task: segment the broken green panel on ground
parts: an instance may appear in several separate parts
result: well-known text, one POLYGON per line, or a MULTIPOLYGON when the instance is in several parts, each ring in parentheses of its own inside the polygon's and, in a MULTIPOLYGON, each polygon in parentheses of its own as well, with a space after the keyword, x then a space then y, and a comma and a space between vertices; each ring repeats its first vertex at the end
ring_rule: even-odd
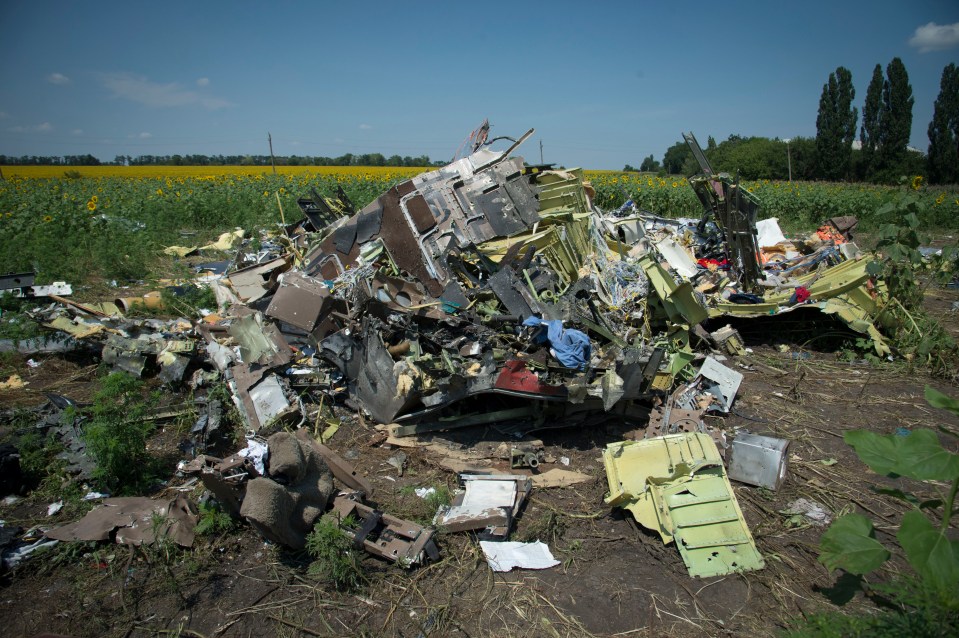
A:
POLYGON ((707 577, 764 568, 764 561, 756 547, 727 477, 719 451, 709 434, 693 432, 636 441, 624 441, 608 445, 603 454, 609 488, 605 503, 629 510, 642 526, 658 532, 665 543, 675 540, 691 576, 707 577))

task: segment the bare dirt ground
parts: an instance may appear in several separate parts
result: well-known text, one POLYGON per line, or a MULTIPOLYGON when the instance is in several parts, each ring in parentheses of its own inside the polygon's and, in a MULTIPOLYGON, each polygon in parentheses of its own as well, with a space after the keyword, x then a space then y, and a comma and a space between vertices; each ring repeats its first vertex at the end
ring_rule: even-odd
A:
MULTIPOLYGON (((958 388, 909 368, 905 363, 842 362, 835 351, 816 349, 829 340, 794 336, 781 325, 760 324, 744 333, 752 353, 726 362, 746 375, 731 416, 710 420, 728 431, 747 431, 791 439, 789 475, 776 493, 735 483, 736 496, 767 565, 762 571, 704 579, 691 579, 676 548, 636 525, 631 516, 602 503, 607 486, 600 452, 606 444, 621 439, 626 428, 615 423, 583 430, 557 429, 538 433, 551 460, 569 457, 569 468, 593 476, 592 481, 572 487, 534 490, 511 538, 546 541, 561 565, 549 570, 495 574, 488 568, 476 541, 465 534, 440 534, 441 561, 408 571, 366 556, 361 563, 370 582, 360 593, 341 593, 305 573, 310 557, 265 543, 247 525, 218 536, 200 536, 192 549, 165 553, 108 544, 64 544, 24 562, 13 572, 0 576, 0 625, 5 636, 29 636, 45 631, 78 636, 464 636, 668 636, 772 635, 781 631, 791 618, 843 604, 849 613, 875 610, 851 578, 830 573, 817 561, 817 544, 824 528, 782 513, 798 497, 821 503, 832 515, 858 510, 876 521, 878 538, 889 546, 906 505, 871 491, 870 485, 899 482, 874 476, 842 440, 843 431, 862 427, 888 434, 898 428, 934 427, 941 422, 959 429, 957 418, 928 406, 922 397, 926 383, 955 397, 958 388)), ((415 520, 428 521, 432 512, 407 488, 443 484, 455 489, 456 475, 441 468, 434 452, 407 448, 407 465, 402 477, 385 461, 397 451, 369 443, 377 439, 373 426, 351 415, 329 445, 353 461, 375 486, 374 500, 382 510, 415 520)), ((24 390, 0 396, 3 407, 39 404, 46 389, 82 399, 93 394, 93 364, 50 355, 35 369, 18 358, 5 363, 4 374, 17 373, 30 384, 24 390)), ((52 526, 70 521, 68 509, 48 519, 46 509, 52 495, 46 492, 0 508, 0 519, 27 528, 35 524, 52 526)), ((940 318, 954 336, 959 335, 958 290, 934 289, 927 292, 928 311, 940 318)), ((448 439, 504 441, 495 431, 476 428, 448 439)), ((898 556, 872 579, 885 579, 906 565, 898 556)), ((923 498, 934 498, 936 486, 909 484, 923 498)), ((160 433, 157 446, 175 445, 176 433, 160 433)))

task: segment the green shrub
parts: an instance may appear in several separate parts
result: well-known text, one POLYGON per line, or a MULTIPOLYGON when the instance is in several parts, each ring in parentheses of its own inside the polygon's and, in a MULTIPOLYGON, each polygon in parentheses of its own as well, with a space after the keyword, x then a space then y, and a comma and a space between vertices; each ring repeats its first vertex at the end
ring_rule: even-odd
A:
POLYGON ((228 532, 234 528, 236 523, 232 517, 215 505, 207 503, 199 504, 199 518, 194 530, 197 535, 210 535, 228 532))
MULTIPOLYGON (((340 528, 340 524, 333 516, 324 516, 315 526, 313 531, 307 537, 307 552, 315 559, 308 570, 311 575, 328 580, 336 589, 344 591, 357 591, 367 582, 360 566, 360 556, 353 546, 352 538, 340 528)), ((356 523, 348 517, 342 524, 351 527, 356 523)))
POLYGON ((152 424, 145 419, 149 405, 142 395, 142 382, 127 373, 112 373, 105 378, 100 389, 95 395, 90 422, 84 427, 83 436, 89 453, 98 464, 93 477, 105 488, 117 494, 136 494, 145 489, 154 478, 156 470, 156 462, 146 451, 146 439, 152 431, 152 424))

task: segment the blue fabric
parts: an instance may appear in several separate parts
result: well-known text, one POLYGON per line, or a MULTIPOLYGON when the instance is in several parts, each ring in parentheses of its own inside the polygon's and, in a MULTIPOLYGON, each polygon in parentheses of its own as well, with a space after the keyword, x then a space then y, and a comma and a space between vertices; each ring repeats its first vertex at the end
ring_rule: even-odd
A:
POLYGON ((579 330, 563 328, 562 321, 557 320, 545 321, 534 315, 524 320, 523 325, 530 327, 540 327, 541 329, 536 336, 538 343, 548 341, 557 360, 563 365, 568 368, 583 370, 589 362, 591 355, 591 344, 587 335, 579 330), (543 326, 547 330, 542 330, 543 326))

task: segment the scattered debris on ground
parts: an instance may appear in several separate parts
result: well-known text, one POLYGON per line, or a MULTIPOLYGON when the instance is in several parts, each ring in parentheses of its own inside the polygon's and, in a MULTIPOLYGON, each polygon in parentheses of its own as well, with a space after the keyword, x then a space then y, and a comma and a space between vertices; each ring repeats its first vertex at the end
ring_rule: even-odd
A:
MULTIPOLYGON (((342 191, 330 199, 313 192, 298 200, 303 218, 254 238, 239 228, 204 246, 169 246, 164 253, 182 260, 218 250, 230 259, 196 265, 197 278, 135 296, 75 301, 70 285, 35 286, 32 272, 0 277, 0 290, 40 302, 29 316, 47 329, 60 352, 94 352, 108 368, 190 392, 190 406, 158 408, 150 419, 192 417, 173 484, 204 491, 200 500, 250 524, 263 539, 292 550, 303 550, 318 520, 334 520, 353 548, 409 569, 441 559, 438 535, 468 531, 493 571, 556 568, 547 537, 513 541, 516 524, 539 490, 575 488, 598 478, 597 466, 574 465, 535 437, 555 431, 615 428, 620 438, 595 451, 607 478, 606 511, 624 507, 641 527, 676 547, 691 577, 741 575, 766 566, 730 481, 777 492, 790 474, 790 439, 728 429, 721 418, 732 414, 748 367, 736 360, 750 352, 738 328, 761 318, 811 310, 836 319, 884 358, 893 352, 883 334, 887 287, 869 266, 874 257, 853 242, 856 218, 829 218, 811 237, 787 239, 774 219, 759 220, 760 202, 728 175, 713 173, 693 136, 686 138, 703 171, 688 181, 705 207, 701 219, 674 219, 638 209, 630 202, 613 212, 598 209, 580 171, 528 165, 511 153, 529 134, 504 151, 491 151, 478 134, 470 155, 401 183, 358 211, 342 191), (426 456, 459 487, 450 502, 441 502, 435 487, 415 488, 431 509, 425 520, 408 520, 382 509, 369 472, 357 468, 366 448, 386 451, 377 482, 395 482, 426 456), (196 286, 210 290, 216 305, 170 319, 178 298, 196 286), (350 458, 325 445, 358 423, 376 425, 374 438, 363 444, 351 438, 350 458), (240 416, 246 442, 233 443, 224 421, 230 409, 240 416), (481 430, 486 440, 459 436, 481 430)), ((171 498, 111 497, 74 523, 23 533, 4 526, 4 556, 15 566, 37 543, 98 541, 147 546, 166 536, 185 548, 192 545, 199 512, 184 490, 171 498)), ((38 432, 57 441, 68 470, 80 481, 91 481, 95 467, 84 445, 84 406, 49 392, 46 401, 30 413, 38 432)), ((827 506, 802 497, 777 514, 798 524, 822 526, 831 519, 827 506)), ((4 349, 31 356, 54 351, 38 338, 2 343, 4 349)), ((21 389, 29 383, 13 373, 0 382, 3 392, 21 389)), ((18 491, 14 470, 3 470, 6 491, 18 491)), ((648 533, 636 528, 637 542, 649 543, 648 533)))

